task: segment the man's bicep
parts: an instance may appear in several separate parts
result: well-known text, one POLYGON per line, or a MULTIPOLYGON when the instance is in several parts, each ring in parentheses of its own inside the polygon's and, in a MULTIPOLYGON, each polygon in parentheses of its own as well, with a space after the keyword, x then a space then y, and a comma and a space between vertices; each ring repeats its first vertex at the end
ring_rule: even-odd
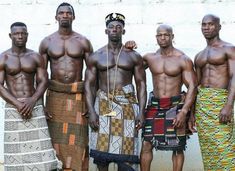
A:
POLYGON ((3 85, 4 85, 5 75, 5 71, 2 69, 0 69, 0 84, 3 85))
POLYGON ((0 56, 0 84, 4 85, 2 84, 4 84, 5 74, 5 69, 4 65, 5 67, 5 62, 3 56, 0 56))
POLYGON ((143 61, 139 61, 137 65, 135 67, 134 71, 134 75, 136 82, 141 81, 146 81, 146 75, 144 67, 143 61))
POLYGON ((90 63, 89 63, 86 69, 85 76, 86 83, 87 82, 91 83, 95 82, 96 78, 97 72, 96 66, 90 63))
POLYGON ((85 63, 86 62, 93 52, 93 48, 91 42, 87 39, 85 43, 84 41, 85 46, 84 44, 85 50, 85 57, 84 55, 85 59, 85 63))
POLYGON ((38 67, 37 69, 36 76, 36 80, 37 84, 43 82, 47 82, 48 78, 48 74, 46 69, 43 67, 38 67))
POLYGON ((195 73, 192 61, 188 59, 186 62, 183 72, 183 79, 184 83, 187 87, 191 84, 193 84, 193 87, 196 83, 196 73, 195 73))
POLYGON ((230 52, 228 60, 229 68, 229 72, 230 76, 231 76, 235 77, 234 73, 235 75, 235 48, 234 46, 230 52))

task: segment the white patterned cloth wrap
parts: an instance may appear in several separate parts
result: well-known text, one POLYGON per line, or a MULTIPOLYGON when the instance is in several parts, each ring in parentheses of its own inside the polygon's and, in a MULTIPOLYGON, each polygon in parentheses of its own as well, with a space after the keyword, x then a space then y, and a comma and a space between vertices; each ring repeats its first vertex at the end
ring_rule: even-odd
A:
POLYGON ((7 103, 5 106, 4 144, 4 171, 48 171, 52 170, 57 169, 58 161, 56 157, 55 152, 52 146, 51 139, 49 133, 46 119, 42 104, 42 100, 39 100, 36 104, 33 110, 32 114, 32 118, 28 120, 22 120, 21 116, 14 106, 7 103))

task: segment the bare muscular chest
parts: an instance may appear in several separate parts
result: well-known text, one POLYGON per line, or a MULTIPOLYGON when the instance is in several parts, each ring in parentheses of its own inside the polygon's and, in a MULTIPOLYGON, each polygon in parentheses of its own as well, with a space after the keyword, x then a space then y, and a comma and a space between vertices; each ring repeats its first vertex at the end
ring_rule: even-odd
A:
POLYGON ((173 76, 173 77, 178 75, 182 72, 181 65, 179 59, 165 58, 167 59, 157 58, 156 59, 152 59, 148 61, 149 68, 152 74, 155 75, 164 74, 169 76, 173 76))
POLYGON ((84 49, 82 45, 79 40, 72 38, 68 38, 70 39, 64 39, 66 40, 60 39, 56 39, 50 42, 49 46, 48 47, 48 54, 50 57, 55 59, 58 58, 65 56, 74 57, 72 58, 82 57, 84 54, 84 49))
POLYGON ((106 53, 101 56, 100 57, 97 62, 97 66, 100 71, 103 71, 108 69, 115 68, 117 65, 117 68, 129 71, 130 69, 131 71, 134 67, 135 63, 131 57, 132 56, 130 56, 124 52, 122 52, 119 57, 116 55, 111 55, 111 53, 108 57, 106 53))
POLYGON ((31 73, 35 73, 37 68, 36 63, 30 56, 19 57, 13 56, 9 56, 5 64, 5 69, 7 74, 10 75, 15 75, 21 72, 31 73))
POLYGON ((205 50, 200 53, 196 60, 196 62, 195 60, 197 66, 202 68, 203 67, 209 64, 210 65, 221 65, 225 64, 225 63, 227 59, 226 54, 222 48, 206 48, 205 50))

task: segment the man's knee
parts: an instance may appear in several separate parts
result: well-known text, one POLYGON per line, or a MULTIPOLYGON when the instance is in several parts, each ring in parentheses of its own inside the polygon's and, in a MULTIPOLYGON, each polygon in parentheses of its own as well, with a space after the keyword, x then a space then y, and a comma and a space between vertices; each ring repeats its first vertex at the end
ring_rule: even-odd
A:
POLYGON ((153 147, 151 143, 147 141, 143 141, 142 145, 142 149, 141 152, 143 153, 147 153, 152 152, 153 147))

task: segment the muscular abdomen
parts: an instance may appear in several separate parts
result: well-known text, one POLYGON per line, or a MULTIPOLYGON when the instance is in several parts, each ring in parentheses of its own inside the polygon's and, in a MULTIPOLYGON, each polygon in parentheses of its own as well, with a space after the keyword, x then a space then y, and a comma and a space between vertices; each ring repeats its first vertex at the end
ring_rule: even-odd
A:
POLYGON ((178 95, 181 93, 181 88, 182 84, 181 75, 174 76, 169 76, 165 74, 159 74, 152 77, 152 78, 154 90, 153 91, 155 96, 159 98, 170 97, 178 95))
POLYGON ((57 59, 52 59, 51 62, 51 79, 58 81, 62 83, 72 83, 77 81, 81 81, 82 79, 83 61, 83 60, 81 57, 77 58, 73 58, 68 56, 64 56, 57 59))
POLYGON ((34 74, 29 74, 22 72, 19 73, 13 76, 7 75, 6 78, 6 83, 10 93, 17 98, 22 98, 31 97, 35 91, 34 84, 34 74))
POLYGON ((227 88, 229 83, 229 76, 227 63, 220 65, 213 65, 209 64, 205 65, 205 66, 202 70, 201 86, 205 87, 218 88, 227 88))

